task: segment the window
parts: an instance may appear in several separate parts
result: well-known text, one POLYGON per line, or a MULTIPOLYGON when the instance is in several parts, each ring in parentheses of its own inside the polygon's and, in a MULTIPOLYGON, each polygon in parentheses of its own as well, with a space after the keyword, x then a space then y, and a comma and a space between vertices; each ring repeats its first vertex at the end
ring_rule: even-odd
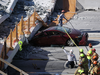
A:
POLYGON ((65 28, 58 26, 54 29, 64 32, 65 34, 66 32, 70 33, 71 31, 71 29, 69 28, 63 27, 65 28))
POLYGON ((57 31, 50 31, 46 33, 49 35, 47 36, 58 35, 63 35, 65 34, 57 31))

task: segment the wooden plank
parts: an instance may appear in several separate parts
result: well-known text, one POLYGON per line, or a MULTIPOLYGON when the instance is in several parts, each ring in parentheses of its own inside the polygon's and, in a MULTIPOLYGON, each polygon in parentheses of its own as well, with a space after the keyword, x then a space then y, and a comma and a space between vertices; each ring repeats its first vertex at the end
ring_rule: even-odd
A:
POLYGON ((21 70, 15 66, 6 61, 1 58, 0 57, 0 61, 1 61, 13 68, 18 71, 23 73, 25 75, 30 75, 28 74, 22 70, 21 70))
POLYGON ((0 70, 0 74, 4 75, 8 75, 7 74, 3 72, 0 70))

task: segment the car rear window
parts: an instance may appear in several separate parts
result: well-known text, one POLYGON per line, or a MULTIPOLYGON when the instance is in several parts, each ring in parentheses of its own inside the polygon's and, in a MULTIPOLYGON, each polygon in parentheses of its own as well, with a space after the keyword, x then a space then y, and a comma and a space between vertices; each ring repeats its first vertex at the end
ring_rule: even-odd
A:
POLYGON ((72 32, 71 31, 71 29, 69 28, 57 26, 56 29, 57 30, 61 31, 65 33, 67 32, 68 33, 72 32))

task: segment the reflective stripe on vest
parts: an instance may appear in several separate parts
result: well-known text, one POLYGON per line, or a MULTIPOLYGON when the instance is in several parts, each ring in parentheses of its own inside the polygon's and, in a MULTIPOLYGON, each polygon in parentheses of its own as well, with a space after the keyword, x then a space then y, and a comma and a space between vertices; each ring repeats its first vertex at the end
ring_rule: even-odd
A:
POLYGON ((80 74, 84 72, 84 70, 79 69, 78 71, 80 74))
POLYGON ((93 71, 91 71, 91 74, 93 74, 93 71))
POLYGON ((91 59, 91 56, 87 56, 87 59, 91 59))

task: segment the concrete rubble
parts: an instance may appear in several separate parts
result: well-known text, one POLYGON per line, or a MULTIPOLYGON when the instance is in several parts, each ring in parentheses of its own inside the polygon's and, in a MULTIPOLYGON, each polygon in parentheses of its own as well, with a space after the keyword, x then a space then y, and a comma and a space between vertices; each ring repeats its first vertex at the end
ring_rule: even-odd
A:
POLYGON ((38 48, 40 47, 36 47, 29 45, 25 45, 24 44, 23 49, 22 51, 18 51, 18 52, 15 57, 15 59, 21 59, 19 58, 24 59, 28 59, 31 54, 39 54, 37 53, 42 52, 42 49, 38 48))
POLYGON ((5 10, 7 9, 7 6, 1 4, 4 4, 2 2, 4 1, 1 1, 0 4, 0 17, 7 13, 5 10))
MULTIPOLYGON (((51 13, 52 8, 51 10, 48 10, 54 6, 50 6, 55 3, 52 3, 54 1, 52 0, 53 1, 51 2, 51 0, 48 0, 51 5, 47 4, 48 5, 43 4, 47 1, 43 1, 45 2, 41 4, 39 3, 38 2, 40 1, 37 0, 37 3, 35 0, 18 0, 18 1, 12 13, 9 18, 4 21, 0 26, 0 36, 1 40, 0 38, 0 43, 3 43, 4 39, 3 41, 4 37, 7 37, 9 35, 10 31, 11 28, 13 30, 15 27, 15 23, 20 21, 22 15, 25 21, 26 20, 29 14, 30 16, 34 11, 35 8, 36 10, 36 11, 39 15, 43 17, 43 15, 46 15, 49 11, 51 13), (35 3, 33 2, 35 1, 35 3), (43 6, 44 5, 46 6, 43 6)), ((38 52, 33 50, 32 53, 36 52, 34 53, 36 53, 38 52)), ((41 50, 39 49, 39 51, 43 51, 41 50)), ((22 52, 23 54, 23 51, 22 52)), ((29 51, 28 52, 29 54, 29 51)))
MULTIPOLYGON (((3 40, 3 38, 8 36, 10 32, 10 29, 14 29, 15 25, 15 22, 19 22, 21 18, 22 15, 25 20, 26 20, 29 14, 30 16, 34 11, 34 7, 36 10, 36 11, 38 14, 43 16, 43 13, 45 15, 47 13, 52 11, 49 10, 50 6, 50 5, 47 6, 39 5, 39 2, 38 4, 39 0, 38 2, 34 3, 34 0, 18 0, 17 4, 16 4, 15 8, 9 18, 4 21, 0 26, 0 38, 2 38, 3 40), (6 33, 1 33, 4 32, 6 33)), ((47 0, 49 1, 51 0, 47 0)))

